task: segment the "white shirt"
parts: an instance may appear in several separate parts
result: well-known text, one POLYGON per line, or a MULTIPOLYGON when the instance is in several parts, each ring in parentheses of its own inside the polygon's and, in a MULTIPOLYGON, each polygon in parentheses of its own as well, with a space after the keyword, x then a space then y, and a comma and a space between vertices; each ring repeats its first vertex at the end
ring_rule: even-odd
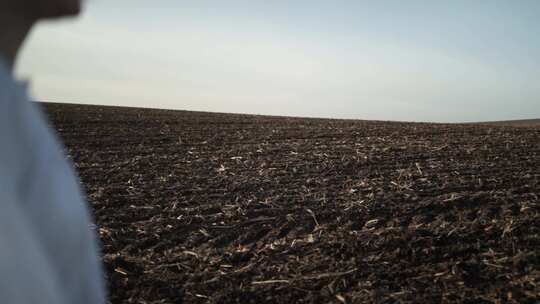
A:
POLYGON ((77 178, 62 152, 61 146, 36 105, 29 101, 24 88, 14 81, 4 62, 0 59, 0 303, 27 304, 43 303, 60 304, 101 304, 105 302, 103 278, 100 264, 98 260, 95 232, 91 229, 88 211, 80 191, 77 178))

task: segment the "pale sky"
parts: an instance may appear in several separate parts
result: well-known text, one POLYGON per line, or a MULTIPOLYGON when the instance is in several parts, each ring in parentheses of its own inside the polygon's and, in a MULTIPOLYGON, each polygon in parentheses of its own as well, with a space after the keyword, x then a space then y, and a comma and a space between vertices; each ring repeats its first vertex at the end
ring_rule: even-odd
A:
POLYGON ((83 16, 75 20, 41 24, 30 36, 17 68, 19 78, 30 79, 34 99, 46 101, 257 114, 385 120, 453 122, 540 118, 540 0, 508 1, 435 0, 415 1, 338 1, 248 0, 244 1, 116 0, 89 0, 83 16))

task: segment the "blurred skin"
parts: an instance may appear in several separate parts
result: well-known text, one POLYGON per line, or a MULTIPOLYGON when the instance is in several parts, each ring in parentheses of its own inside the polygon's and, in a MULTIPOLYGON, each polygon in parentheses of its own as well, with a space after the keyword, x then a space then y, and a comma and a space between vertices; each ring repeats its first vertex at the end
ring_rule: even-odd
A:
POLYGON ((15 60, 21 46, 32 27, 38 21, 44 19, 51 19, 78 15, 81 9, 81 0, 0 0, 0 55, 6 60, 8 65, 13 68, 15 60))

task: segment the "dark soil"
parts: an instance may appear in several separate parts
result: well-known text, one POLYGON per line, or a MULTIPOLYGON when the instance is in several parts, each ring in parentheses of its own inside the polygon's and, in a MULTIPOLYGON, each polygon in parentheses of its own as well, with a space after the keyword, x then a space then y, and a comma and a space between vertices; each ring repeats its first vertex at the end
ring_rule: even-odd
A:
POLYGON ((540 127, 540 119, 525 119, 523 120, 513 120, 505 121, 485 122, 484 122, 480 124, 489 125, 510 126, 521 127, 540 127))
POLYGON ((540 128, 492 126, 427 124, 288 118, 126 108, 48 104, 47 109, 80 175, 93 209, 102 243, 111 303, 503 303, 536 303, 540 297, 540 128))

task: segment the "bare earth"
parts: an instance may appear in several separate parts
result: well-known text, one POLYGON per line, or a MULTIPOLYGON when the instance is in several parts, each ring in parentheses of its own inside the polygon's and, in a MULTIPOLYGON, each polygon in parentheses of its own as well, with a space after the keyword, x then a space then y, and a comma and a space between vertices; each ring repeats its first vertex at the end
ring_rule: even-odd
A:
POLYGON ((526 127, 539 127, 540 125, 540 119, 528 119, 526 120, 514 120, 504 121, 488 122, 484 122, 480 124, 491 125, 507 126, 526 127))
POLYGON ((65 143, 69 154, 79 172, 95 215, 102 244, 111 303, 538 303, 540 296, 540 128, 491 125, 453 125, 291 118, 91 106, 48 104, 46 109, 65 143))

